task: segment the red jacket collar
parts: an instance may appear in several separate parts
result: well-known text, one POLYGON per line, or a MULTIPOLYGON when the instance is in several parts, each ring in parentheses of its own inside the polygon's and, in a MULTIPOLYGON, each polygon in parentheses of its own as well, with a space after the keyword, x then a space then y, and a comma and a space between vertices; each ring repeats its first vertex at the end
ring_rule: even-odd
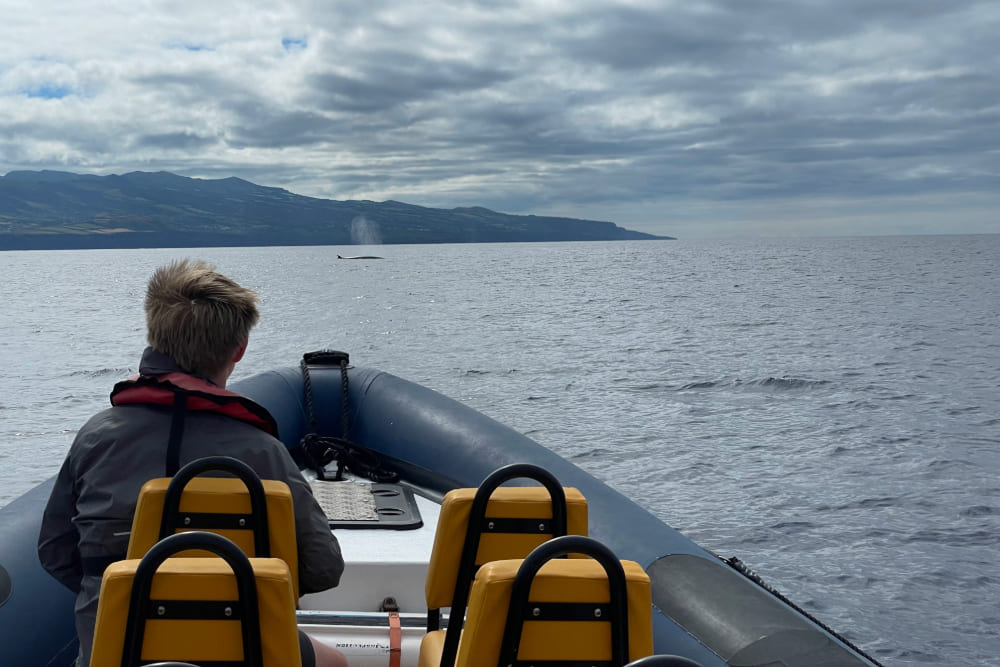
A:
POLYGON ((250 424, 276 437, 278 433, 276 422, 267 410, 250 399, 185 373, 173 372, 159 375, 141 375, 116 384, 111 394, 111 405, 144 404, 172 405, 176 394, 183 393, 187 395, 187 406, 189 410, 216 412, 235 418, 250 424))

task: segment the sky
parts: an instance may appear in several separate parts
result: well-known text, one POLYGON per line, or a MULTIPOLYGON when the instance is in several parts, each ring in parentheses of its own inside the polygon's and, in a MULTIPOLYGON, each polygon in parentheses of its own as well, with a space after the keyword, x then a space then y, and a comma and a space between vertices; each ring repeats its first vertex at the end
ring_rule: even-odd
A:
POLYGON ((431 207, 483 206, 497 211, 608 220, 631 229, 686 238, 871 235, 1000 232, 1000 1, 947 0, 486 0, 474 2, 427 0, 169 0, 0 0, 0 172, 49 169, 96 174, 163 170, 198 178, 238 177, 312 197, 400 201, 431 207))

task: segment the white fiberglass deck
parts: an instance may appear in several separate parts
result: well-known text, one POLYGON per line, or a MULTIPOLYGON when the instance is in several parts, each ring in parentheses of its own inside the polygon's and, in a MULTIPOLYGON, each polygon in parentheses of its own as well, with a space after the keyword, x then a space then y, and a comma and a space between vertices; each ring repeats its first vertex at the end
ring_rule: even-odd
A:
POLYGON ((301 597, 298 618, 301 630, 344 652, 352 667, 387 666, 390 649, 388 613, 381 610, 385 598, 393 598, 399 606, 402 629, 401 667, 416 667, 420 641, 426 630, 426 609, 424 584, 441 506, 434 501, 416 494, 417 504, 423 524, 420 528, 407 530, 356 528, 335 530, 345 561, 345 571, 337 588, 301 597))

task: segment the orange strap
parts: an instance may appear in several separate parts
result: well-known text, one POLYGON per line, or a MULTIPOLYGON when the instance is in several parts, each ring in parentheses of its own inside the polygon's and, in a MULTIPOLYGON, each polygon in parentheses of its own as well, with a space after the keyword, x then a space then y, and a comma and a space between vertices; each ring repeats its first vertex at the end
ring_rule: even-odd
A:
POLYGON ((400 616, 398 612, 393 611, 389 613, 389 622, 390 626, 389 633, 390 650, 389 667, 400 667, 401 661, 401 648, 402 636, 400 616))

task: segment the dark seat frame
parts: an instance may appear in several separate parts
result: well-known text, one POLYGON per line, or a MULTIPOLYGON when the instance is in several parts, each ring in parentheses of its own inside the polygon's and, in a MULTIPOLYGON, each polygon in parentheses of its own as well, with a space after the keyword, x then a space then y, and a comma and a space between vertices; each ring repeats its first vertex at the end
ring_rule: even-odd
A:
MULTIPOLYGON (((491 473, 480 485, 471 504, 467 529, 461 555, 441 658, 440 667, 454 667, 465 614, 473 579, 478 568, 475 561, 483 533, 517 533, 550 534, 554 537, 565 536, 567 532, 567 514, 565 493, 562 486, 554 476, 545 469, 533 464, 519 463, 505 466, 491 473), (496 489, 507 481, 520 478, 531 479, 540 483, 548 490, 552 505, 552 519, 550 523, 536 519, 524 520, 486 517, 486 509, 491 496, 496 489)), ((427 609, 427 632, 440 630, 440 609, 427 609)))
POLYGON ((270 542, 266 494, 260 478, 250 466, 236 458, 224 456, 211 456, 198 459, 187 464, 171 479, 164 496, 164 504, 159 533, 160 540, 172 535, 178 530, 193 530, 248 529, 253 531, 255 557, 270 557, 270 542), (184 490, 191 480, 206 472, 227 472, 239 478, 250 493, 251 515, 220 513, 182 513, 179 509, 184 490))
POLYGON ((137 566, 133 581, 124 635, 121 667, 139 667, 143 665, 141 654, 147 618, 163 618, 163 608, 177 607, 181 616, 193 612, 197 618, 215 618, 240 621, 243 652, 245 667, 263 667, 257 592, 255 576, 250 560, 234 542, 218 534, 199 531, 189 531, 166 537, 151 548, 137 566), (205 550, 223 558, 234 572, 238 594, 237 600, 224 602, 160 601, 151 600, 150 595, 155 573, 162 563, 170 557, 187 550, 205 550))
MULTIPOLYGON (((587 536, 569 535, 552 539, 533 550, 524 560, 518 570, 513 583, 499 656, 498 667, 526 667, 538 661, 520 661, 517 655, 525 621, 605 621, 611 623, 611 661, 587 660, 585 664, 600 667, 622 667, 627 663, 629 652, 628 628, 627 584, 623 566, 615 554, 601 542, 587 536), (539 570, 549 561, 570 554, 588 555, 602 566, 608 578, 610 597, 609 603, 547 603, 530 601, 529 596, 532 583, 539 570)), ((574 661, 546 661, 546 667, 575 667, 581 663, 574 661)))

